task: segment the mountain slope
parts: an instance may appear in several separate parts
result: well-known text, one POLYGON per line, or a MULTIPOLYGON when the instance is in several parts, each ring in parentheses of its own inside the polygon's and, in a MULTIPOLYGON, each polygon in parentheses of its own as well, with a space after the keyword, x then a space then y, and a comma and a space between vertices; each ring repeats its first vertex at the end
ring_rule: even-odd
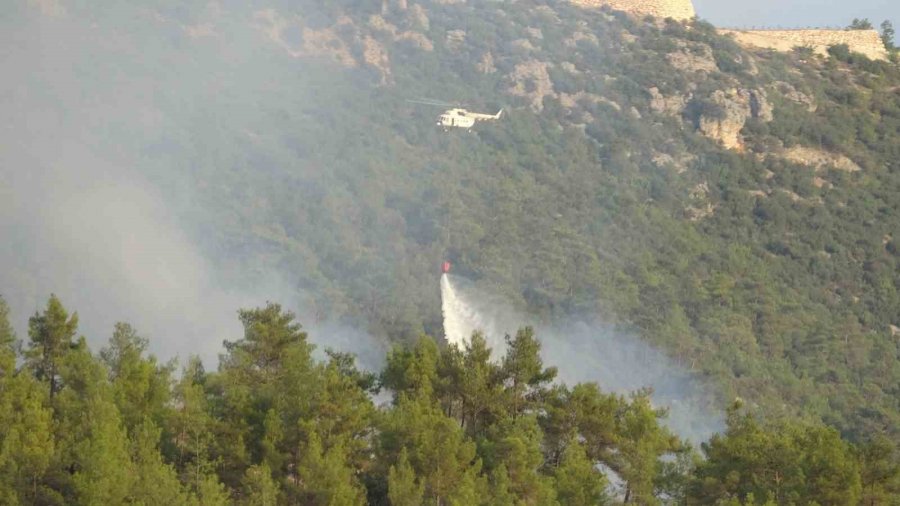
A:
POLYGON ((51 52, 68 65, 38 69, 29 79, 42 83, 56 76, 71 86, 57 92, 36 86, 21 92, 20 104, 49 103, 45 131, 88 126, 81 135, 93 149, 116 153, 164 190, 226 272, 278 271, 304 295, 311 313, 365 321, 375 334, 409 340, 422 331, 441 333, 436 267, 444 257, 453 260, 458 271, 546 319, 599 314, 655 342, 686 367, 722 385, 724 397, 752 398, 770 415, 799 414, 823 419, 854 439, 885 430, 900 438, 900 352, 897 280, 900 228, 898 157, 900 146, 900 73, 893 64, 870 62, 837 48, 827 61, 800 50, 790 54, 750 53, 703 22, 668 23, 554 2, 446 2, 425 0, 376 5, 362 2, 258 2, 250 6, 223 4, 194 9, 162 2, 139 9, 103 10, 74 5, 55 18, 23 6, 8 15, 24 48, 51 52), (444 132, 433 125, 439 111, 407 102, 419 98, 437 99, 491 112, 502 107, 508 113, 498 122, 479 124, 474 133, 444 132), (81 43, 80 51, 31 42, 26 35, 36 27, 81 43), (118 63, 97 69, 94 60, 118 63))

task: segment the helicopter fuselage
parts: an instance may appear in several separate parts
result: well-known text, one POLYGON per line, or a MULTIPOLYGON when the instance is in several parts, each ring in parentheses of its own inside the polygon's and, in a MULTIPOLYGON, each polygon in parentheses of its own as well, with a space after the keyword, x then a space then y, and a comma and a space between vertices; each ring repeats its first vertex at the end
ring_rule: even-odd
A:
POLYGON ((469 129, 473 127, 477 121, 496 120, 500 118, 502 110, 495 115, 470 112, 464 109, 458 108, 446 110, 440 117, 437 124, 446 128, 458 128, 469 129))

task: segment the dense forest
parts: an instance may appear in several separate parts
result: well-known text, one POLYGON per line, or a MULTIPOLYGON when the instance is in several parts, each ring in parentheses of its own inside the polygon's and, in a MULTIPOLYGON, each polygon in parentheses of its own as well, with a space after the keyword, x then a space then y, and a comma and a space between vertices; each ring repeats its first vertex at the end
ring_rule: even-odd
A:
POLYGON ((539 338, 527 327, 507 339, 507 350, 501 361, 492 362, 485 340, 476 333, 463 349, 439 346, 426 336, 410 347, 396 347, 379 375, 358 371, 352 356, 330 351, 326 361, 314 361, 306 334, 291 314, 276 304, 238 312, 245 335, 226 343, 217 372, 208 372, 195 359, 179 372, 146 352, 148 341, 127 323, 117 324, 107 345, 94 355, 78 332, 78 314, 69 314, 57 297, 51 297, 44 310, 29 318, 27 342, 17 341, 8 322, 6 305, 0 301, 0 500, 3 504, 330 505, 380 504, 397 506, 442 505, 755 504, 897 504, 900 499, 900 463, 885 439, 857 447, 843 441, 834 429, 801 422, 765 423, 735 404, 729 412, 727 431, 703 445, 703 458, 659 424, 665 413, 653 408, 646 391, 625 397, 605 393, 595 384, 562 385, 553 381, 557 370, 542 363, 539 338))
MULTIPOLYGON (((356 370, 350 356, 336 353, 317 363, 301 330, 276 306, 240 312, 245 337, 227 344, 217 372, 205 372, 197 360, 183 371, 148 356, 148 347, 161 355, 178 333, 142 337, 122 324, 106 346, 97 332, 81 339, 72 320, 38 277, 58 265, 13 235, 15 262, 1 249, 0 291, 17 314, 37 311, 19 348, 8 325, 2 326, 0 456, 3 502, 252 502, 413 504, 659 502, 746 504, 897 504, 900 425, 900 68, 891 61, 874 61, 836 45, 825 58, 803 47, 787 53, 747 50, 702 20, 678 23, 542 0, 498 2, 312 0, 193 3, 153 0, 139 6, 16 1, 0 15, 11 73, 0 84, 8 124, 0 171, 40 175, 47 156, 75 179, 107 179, 116 169, 95 169, 95 158, 138 174, 154 188, 226 282, 245 287, 272 273, 290 287, 304 325, 330 320, 357 327, 398 348, 376 377, 356 370), (727 430, 698 451, 665 431, 646 391, 622 398, 594 385, 560 386, 535 353, 541 336, 514 335, 500 363, 488 363, 482 342, 460 351, 443 345, 436 268, 446 258, 457 273, 546 322, 590 315, 639 336, 716 390, 728 417, 727 430), (468 131, 444 131, 433 124, 441 110, 414 102, 442 101, 504 116, 468 131), (69 139, 94 158, 70 162, 71 150, 43 148, 37 138, 69 139)), ((23 194, 25 216, 67 201, 73 186, 55 194, 23 194)), ((81 262, 76 283, 113 282, 81 262)), ((101 305, 102 290, 70 303, 101 305)), ((0 193, 0 210, 16 194, 0 193)))

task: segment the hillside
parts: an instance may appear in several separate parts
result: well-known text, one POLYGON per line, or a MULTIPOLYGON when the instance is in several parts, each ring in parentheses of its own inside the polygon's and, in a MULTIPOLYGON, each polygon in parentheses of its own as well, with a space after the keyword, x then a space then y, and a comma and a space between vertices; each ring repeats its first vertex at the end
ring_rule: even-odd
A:
POLYGON ((749 52, 702 21, 667 22, 556 2, 498 2, 399 1, 377 4, 344 0, 332 2, 255 2, 251 5, 213 4, 196 8, 162 2, 106 10, 81 3, 40 10, 53 2, 17 5, 2 18, 15 43, 10 59, 37 49, 59 64, 37 67, 3 92, 18 98, 12 115, 41 135, 76 128, 84 145, 133 167, 154 184, 221 269, 246 284, 260 272, 277 272, 303 299, 310 316, 359 322, 384 339, 412 342, 421 332, 441 335, 436 266, 447 257, 458 272, 547 321, 595 314, 661 347, 680 364, 720 387, 723 399, 747 398, 767 416, 796 415, 824 421, 855 442, 883 432, 900 442, 900 297, 897 284, 900 249, 900 71, 891 63, 870 61, 837 46, 828 59, 805 52, 749 52), (506 111, 502 121, 479 124, 473 133, 435 129, 437 109, 408 102, 422 98, 462 104, 473 110, 506 111))

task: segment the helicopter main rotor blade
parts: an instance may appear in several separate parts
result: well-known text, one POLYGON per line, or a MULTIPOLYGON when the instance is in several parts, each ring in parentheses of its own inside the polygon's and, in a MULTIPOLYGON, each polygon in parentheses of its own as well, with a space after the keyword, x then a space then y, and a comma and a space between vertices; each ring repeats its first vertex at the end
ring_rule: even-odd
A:
POLYGON ((450 103, 436 100, 428 99, 407 99, 406 101, 411 103, 441 107, 455 107, 458 105, 450 103))

